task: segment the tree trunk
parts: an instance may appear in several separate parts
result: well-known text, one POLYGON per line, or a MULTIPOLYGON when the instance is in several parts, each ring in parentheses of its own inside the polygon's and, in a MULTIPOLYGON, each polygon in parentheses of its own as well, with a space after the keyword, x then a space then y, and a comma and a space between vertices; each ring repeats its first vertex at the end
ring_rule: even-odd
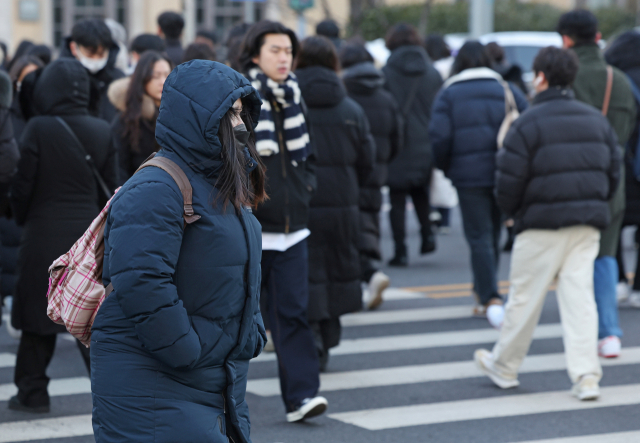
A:
POLYGON ((350 0, 350 18, 353 36, 357 36, 361 35, 361 25, 363 13, 363 0, 350 0))
POLYGON ((328 0, 321 0, 321 3, 324 14, 326 19, 334 20, 333 16, 329 7, 328 0))

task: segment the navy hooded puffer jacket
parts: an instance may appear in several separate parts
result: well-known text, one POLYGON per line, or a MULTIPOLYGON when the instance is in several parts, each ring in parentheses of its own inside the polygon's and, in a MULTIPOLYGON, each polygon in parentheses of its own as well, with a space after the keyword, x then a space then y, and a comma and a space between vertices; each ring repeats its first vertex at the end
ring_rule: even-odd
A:
POLYGON ((249 360, 260 353, 266 339, 259 307, 261 244, 261 227, 249 209, 242 209, 238 214, 230 203, 226 209, 216 202, 216 182, 222 163, 218 132, 220 120, 239 97, 257 123, 261 103, 258 94, 240 74, 220 63, 195 60, 176 67, 166 80, 156 131, 157 140, 162 148, 158 155, 171 159, 184 170, 193 188, 193 209, 202 218, 183 229, 183 199, 177 185, 167 173, 156 167, 146 168, 132 177, 113 198, 105 230, 104 285, 112 282, 115 289, 100 308, 93 327, 91 349, 93 408, 93 424, 96 442, 227 442, 226 427, 231 424, 243 443, 249 442, 250 421, 245 396, 249 360))

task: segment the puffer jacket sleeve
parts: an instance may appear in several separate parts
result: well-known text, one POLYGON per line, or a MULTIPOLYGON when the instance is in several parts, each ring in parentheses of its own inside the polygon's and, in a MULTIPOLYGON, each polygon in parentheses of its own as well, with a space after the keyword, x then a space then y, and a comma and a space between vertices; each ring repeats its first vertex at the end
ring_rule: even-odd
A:
POLYGON ((357 164, 359 183, 362 187, 368 180, 373 170, 376 157, 376 149, 375 142, 371 133, 369 123, 365 113, 357 103, 353 103, 358 106, 358 113, 357 117, 358 125, 358 134, 359 138, 358 143, 358 151, 357 164))
POLYGON ((434 101, 431 120, 429 126, 428 132, 432 147, 436 167, 442 170, 446 173, 448 169, 450 160, 453 141, 453 124, 451 116, 451 106, 447 96, 448 90, 444 89, 439 92, 434 101))
POLYGON ((20 142, 20 159, 18 163, 17 171, 11 186, 11 204, 16 222, 20 227, 26 222, 38 170, 39 156, 38 134, 39 128, 36 119, 32 119, 26 126, 20 142))
POLYGON ((522 203, 526 186, 530 178, 530 153, 528 143, 525 137, 517 124, 513 124, 505 138, 503 148, 498 151, 496 163, 497 167, 496 172, 496 177, 495 194, 498 205, 504 214, 508 216, 513 216, 518 210, 522 203))
POLYGON ((6 184, 16 172, 16 167, 20 156, 19 153, 17 144, 14 138, 12 123, 8 108, 0 108, 0 184, 6 184))
POLYGON ((390 103, 391 113, 394 117, 392 120, 392 130, 390 134, 390 144, 391 148, 390 157, 388 160, 388 164, 395 158, 396 158, 401 151, 403 146, 404 136, 404 122, 396 101, 390 95, 390 103))
POLYGON ((122 196, 116 200, 110 211, 109 252, 109 271, 117 299, 127 319, 133 322, 139 339, 148 352, 162 362, 174 368, 186 368, 198 361, 201 351, 200 340, 180 299, 173 278, 181 247, 183 231, 183 200, 178 190, 163 182, 145 182, 125 190, 122 196))
POLYGON ((609 124, 609 128, 607 140, 607 144, 611 153, 611 161, 609 169, 607 172, 609 180, 609 192, 608 199, 613 198, 621 178, 621 165, 623 150, 618 145, 618 139, 614 129, 609 124))

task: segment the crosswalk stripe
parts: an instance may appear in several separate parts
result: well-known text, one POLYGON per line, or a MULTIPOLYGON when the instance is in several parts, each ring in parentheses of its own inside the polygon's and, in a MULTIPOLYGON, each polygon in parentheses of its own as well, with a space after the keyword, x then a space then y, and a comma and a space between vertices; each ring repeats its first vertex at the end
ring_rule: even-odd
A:
MULTIPOLYGON (((372 353, 442 347, 488 343, 492 343, 497 340, 499 332, 493 329, 486 328, 470 330, 446 332, 400 335, 342 340, 339 346, 330 350, 332 356, 353 354, 372 353)), ((533 339, 558 338, 562 336, 562 329, 560 324, 544 324, 537 327, 534 333, 533 339)), ((263 352, 260 356, 251 361, 255 362, 276 361, 276 354, 263 352)))
POLYGON ((0 443, 18 442, 69 437, 75 437, 93 435, 91 415, 82 415, 43 419, 2 423, 0 425, 0 443))
POLYGON ((598 401, 582 402, 572 397, 568 391, 562 391, 506 396, 424 404, 329 414, 329 418, 370 430, 379 430, 472 420, 510 417, 551 412, 571 411, 640 404, 640 384, 633 384, 601 388, 601 397, 598 401))
POLYGON ((15 354, 9 353, 0 353, 0 368, 12 367, 15 366, 16 357, 15 354))
POLYGON ((517 443, 636 443, 640 441, 640 431, 629 431, 627 432, 621 432, 602 434, 578 436, 562 438, 558 438, 521 442, 517 443))
POLYGON ((464 305, 462 306, 452 306, 424 308, 382 311, 372 312, 363 312, 341 316, 340 320, 342 327, 348 327, 370 325, 399 323, 438 320, 444 320, 460 318, 471 317, 473 305, 464 305))
MULTIPOLYGON (((321 374, 321 391, 326 392, 353 389, 400 385, 469 378, 482 376, 473 361, 404 366, 396 367, 321 374)), ((564 353, 557 353, 531 356, 526 358, 519 372, 528 373, 561 370, 566 369, 566 359, 564 353)), ((247 392, 262 396, 275 396, 280 395, 279 378, 249 379, 247 386, 247 392)), ((616 366, 636 364, 640 364, 640 347, 624 348, 621 358, 613 359, 601 360, 602 366, 616 366)))
MULTIPOLYGON (((49 382, 48 391, 50 396, 60 396, 82 394, 91 393, 91 383, 89 377, 73 377, 69 378, 53 379, 49 382)), ((8 401, 11 397, 17 393, 17 387, 12 383, 10 384, 4 384, 0 385, 0 401, 8 401)))

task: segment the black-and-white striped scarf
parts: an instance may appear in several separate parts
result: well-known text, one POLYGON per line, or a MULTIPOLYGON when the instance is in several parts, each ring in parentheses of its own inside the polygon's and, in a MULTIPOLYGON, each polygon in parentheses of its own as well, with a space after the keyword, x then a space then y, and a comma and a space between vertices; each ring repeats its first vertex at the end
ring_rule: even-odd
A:
POLYGON ((310 142, 307 125, 304 118, 301 105, 301 92, 295 75, 291 73, 284 83, 280 84, 270 79, 258 68, 252 68, 248 74, 252 86, 259 91, 262 97, 262 105, 260 115, 260 120, 255 130, 256 138, 256 148, 261 156, 269 156, 279 153, 280 147, 272 112, 271 102, 275 101, 281 106, 284 118, 284 132, 283 137, 292 162, 299 162, 305 160, 309 154, 310 148, 310 142))

